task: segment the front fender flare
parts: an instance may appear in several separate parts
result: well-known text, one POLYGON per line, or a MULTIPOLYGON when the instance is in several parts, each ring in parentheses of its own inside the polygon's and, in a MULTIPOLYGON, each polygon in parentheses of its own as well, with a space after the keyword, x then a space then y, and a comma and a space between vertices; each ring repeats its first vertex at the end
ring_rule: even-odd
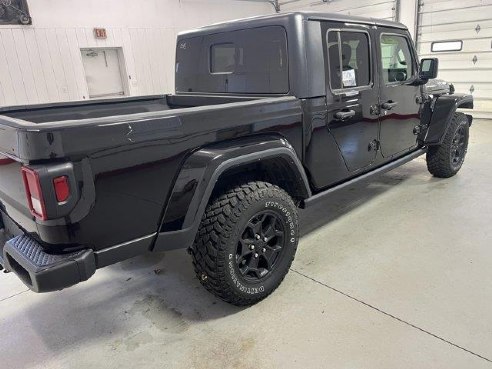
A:
POLYGON ((256 137, 243 140, 219 144, 203 148, 195 152, 187 158, 176 181, 161 222, 160 231, 154 246, 154 251, 160 251, 190 247, 197 231, 202 217, 213 190, 220 176, 229 169, 267 159, 276 158, 284 160, 295 175, 301 186, 304 198, 311 197, 311 192, 305 171, 293 148, 285 139, 276 137, 256 137))
POLYGON ((423 140, 423 145, 440 145, 442 142, 455 112, 459 108, 473 109, 473 95, 466 95, 454 94, 452 95, 445 95, 438 97, 433 106, 430 121, 423 140))

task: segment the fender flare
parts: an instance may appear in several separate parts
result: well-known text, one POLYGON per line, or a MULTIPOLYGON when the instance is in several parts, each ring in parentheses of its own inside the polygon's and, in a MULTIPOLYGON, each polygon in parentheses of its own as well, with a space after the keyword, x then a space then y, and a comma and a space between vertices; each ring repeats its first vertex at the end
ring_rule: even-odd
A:
POLYGON ((312 195, 307 177, 303 167, 293 148, 285 139, 276 137, 252 137, 247 139, 228 142, 206 147, 195 152, 186 159, 176 180, 161 221, 159 233, 154 244, 153 251, 162 251, 190 247, 194 239, 202 217, 211 195, 221 175, 232 168, 261 161, 267 159, 276 159, 281 160, 287 164, 295 177, 303 197, 306 198, 312 195))
MULTIPOLYGON (((473 95, 457 94, 445 95, 438 97, 434 103, 429 123, 423 141, 423 145, 439 145, 441 144, 448 129, 454 114, 458 108, 473 109, 473 95)), ((469 120, 471 125, 471 116, 469 116, 469 120)))

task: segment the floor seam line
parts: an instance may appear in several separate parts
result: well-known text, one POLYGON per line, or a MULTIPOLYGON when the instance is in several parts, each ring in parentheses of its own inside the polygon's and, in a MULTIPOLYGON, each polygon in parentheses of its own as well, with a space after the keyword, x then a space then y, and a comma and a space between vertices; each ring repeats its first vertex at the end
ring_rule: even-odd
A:
POLYGON ((24 290, 20 292, 14 294, 4 298, 0 299, 0 302, 2 302, 14 297, 18 296, 19 295, 29 291, 29 289, 25 289, 27 290, 24 290))
POLYGON ((452 346, 468 353, 486 361, 492 363, 492 360, 484 356, 483 356, 450 341, 431 332, 419 327, 416 325, 402 319, 377 307, 357 298, 350 295, 327 284, 317 280, 316 279, 296 270, 292 268, 290 270, 305 278, 310 280, 316 283, 333 291, 357 302, 376 311, 385 315, 406 325, 418 330, 439 340, 452 346))

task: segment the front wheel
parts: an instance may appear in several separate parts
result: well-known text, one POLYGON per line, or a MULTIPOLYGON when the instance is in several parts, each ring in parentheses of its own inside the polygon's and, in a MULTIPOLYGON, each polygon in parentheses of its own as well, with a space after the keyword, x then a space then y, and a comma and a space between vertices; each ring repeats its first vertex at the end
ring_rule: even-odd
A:
POLYGON ((465 114, 461 113, 455 113, 441 145, 428 147, 427 156, 427 166, 430 173, 439 178, 448 178, 453 176, 461 169, 468 149, 469 133, 469 123, 465 114))
POLYGON ((251 305, 263 299, 275 290, 285 277, 294 258, 299 238, 297 209, 292 199, 283 189, 266 182, 256 181, 233 186, 211 201, 207 207, 191 252, 197 277, 205 288, 223 300, 236 305, 251 305))

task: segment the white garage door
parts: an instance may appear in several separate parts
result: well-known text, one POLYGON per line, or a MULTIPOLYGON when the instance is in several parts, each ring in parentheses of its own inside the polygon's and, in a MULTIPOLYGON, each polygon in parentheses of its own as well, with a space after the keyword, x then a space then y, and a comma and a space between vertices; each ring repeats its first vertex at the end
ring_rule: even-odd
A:
POLYGON ((381 19, 394 20, 396 16, 396 1, 392 0, 360 0, 356 1, 352 0, 333 0, 328 2, 311 0, 280 0, 279 3, 282 12, 287 11, 301 10, 312 11, 321 11, 326 12, 339 13, 356 16, 372 17, 381 19))
POLYGON ((424 57, 438 57, 440 62, 438 78, 451 82, 455 85, 457 92, 472 93, 475 99, 475 109, 473 115, 477 118, 492 118, 492 0, 419 0, 418 39, 419 56, 424 57))

